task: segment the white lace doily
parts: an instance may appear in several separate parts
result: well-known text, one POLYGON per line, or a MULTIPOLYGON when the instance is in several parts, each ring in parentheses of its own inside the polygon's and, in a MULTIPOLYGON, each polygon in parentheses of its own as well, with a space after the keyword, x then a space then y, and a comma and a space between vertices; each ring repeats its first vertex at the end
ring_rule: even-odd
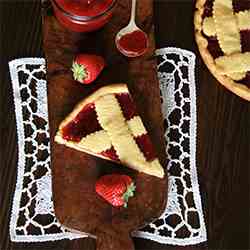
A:
MULTIPOLYGON (((162 109, 165 118, 164 122, 166 129, 165 135, 167 144, 166 152, 168 156, 169 183, 168 204, 165 211, 161 217, 144 228, 134 232, 132 236, 149 239, 165 244, 188 245, 206 241, 206 230, 203 215, 196 168, 196 102, 195 79, 195 55, 191 52, 175 48, 165 48, 156 51, 159 60, 158 69, 162 99, 162 109)), ((51 187, 50 151, 48 127, 47 100, 47 91, 45 77, 45 60, 38 58, 26 58, 12 61, 9 64, 14 96, 18 139, 18 160, 17 183, 13 203, 10 225, 10 235, 12 241, 21 242, 27 242, 48 241, 64 239, 73 239, 87 236, 71 233, 61 227, 54 215, 51 187)))

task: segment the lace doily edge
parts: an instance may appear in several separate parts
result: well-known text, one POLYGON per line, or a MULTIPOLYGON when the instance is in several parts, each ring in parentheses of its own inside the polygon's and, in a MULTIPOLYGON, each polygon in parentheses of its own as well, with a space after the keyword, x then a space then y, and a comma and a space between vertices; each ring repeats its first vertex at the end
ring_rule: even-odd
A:
POLYGON ((56 241, 63 240, 73 240, 83 238, 87 238, 90 236, 81 235, 77 235, 74 233, 67 232, 65 233, 60 233, 44 235, 18 235, 11 233, 10 232, 11 241, 14 242, 26 242, 24 243, 40 242, 56 241))
POLYGON ((206 235, 203 235, 199 237, 193 237, 192 239, 188 238, 179 239, 177 238, 164 238, 158 235, 154 235, 154 239, 152 239, 152 235, 149 233, 144 232, 142 237, 140 234, 140 231, 138 234, 137 232, 132 234, 133 237, 137 238, 150 240, 157 243, 171 245, 186 246, 199 244, 207 241, 207 239, 206 235))
POLYGON ((191 150, 190 149, 191 158, 190 167, 193 174, 191 178, 193 190, 194 198, 194 202, 200 214, 199 219, 200 217, 201 233, 202 237, 200 237, 206 239, 203 241, 207 241, 207 232, 205 222, 202 205, 201 201, 201 197, 198 178, 197 169, 196 152, 197 146, 196 141, 197 143, 197 103, 196 99, 197 99, 196 85, 195 72, 196 72, 195 67, 196 56, 193 52, 185 50, 182 50, 191 55, 191 59, 193 62, 191 66, 190 72, 193 72, 190 74, 191 80, 194 84, 191 84, 190 89, 190 97, 193 101, 191 103, 191 121, 193 118, 194 124, 194 126, 191 126, 190 146, 191 150))
POLYGON ((15 190, 13 197, 12 204, 10 219, 9 227, 10 237, 12 241, 16 241, 18 236, 16 235, 15 228, 18 218, 18 212, 20 205, 22 190, 22 185, 25 163, 24 155, 20 153, 24 150, 24 132, 23 123, 17 121, 22 121, 21 98, 19 90, 19 84, 17 68, 18 66, 26 64, 35 65, 45 64, 45 58, 34 58, 30 57, 26 58, 15 59, 9 62, 9 69, 10 77, 12 84, 13 97, 14 101, 14 106, 16 118, 17 139, 18 149, 17 172, 17 180, 15 190))

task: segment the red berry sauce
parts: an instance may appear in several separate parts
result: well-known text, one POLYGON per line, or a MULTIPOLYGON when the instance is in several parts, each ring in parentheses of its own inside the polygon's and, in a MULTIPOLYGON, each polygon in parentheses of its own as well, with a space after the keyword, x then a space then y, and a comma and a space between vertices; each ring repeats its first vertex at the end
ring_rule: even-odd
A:
POLYGON ((207 0, 204 6, 204 11, 202 17, 203 18, 212 16, 212 12, 213 4, 214 0, 207 0))
POLYGON ((124 35, 118 40, 118 44, 120 48, 127 52, 136 53, 140 54, 144 52, 147 48, 148 43, 147 38, 143 31, 137 30, 130 33, 124 35))
POLYGON ((105 157, 106 157, 115 161, 118 161, 119 163, 119 158, 117 154, 116 155, 116 151, 113 146, 111 148, 100 153, 102 155, 105 157))
POLYGON ((84 137, 89 134, 93 133, 102 129, 97 119, 97 115, 95 109, 95 105, 93 104, 88 104, 79 112, 77 116, 62 129, 62 135, 65 140, 74 141, 74 142, 78 142, 84 137))
POLYGON ((213 58, 217 58, 224 55, 223 51, 221 50, 220 46, 216 37, 207 37, 208 43, 208 47, 207 47, 209 51, 213 58))
POLYGON ((248 30, 243 30, 240 32, 241 38, 242 53, 243 52, 250 52, 250 29, 248 30))
POLYGON ((144 135, 139 136, 135 138, 136 142, 140 149, 143 153, 147 161, 151 161, 155 159, 156 158, 156 154, 152 143, 150 138, 148 134, 144 134, 144 135))
POLYGON ((132 119, 133 117, 137 115, 136 107, 132 99, 128 93, 123 93, 119 94, 116 94, 116 97, 121 107, 124 117, 128 120, 132 119))
POLYGON ((248 0, 233 0, 233 6, 234 12, 237 12, 235 13, 242 11, 249 10, 250 8, 250 1, 248 0))

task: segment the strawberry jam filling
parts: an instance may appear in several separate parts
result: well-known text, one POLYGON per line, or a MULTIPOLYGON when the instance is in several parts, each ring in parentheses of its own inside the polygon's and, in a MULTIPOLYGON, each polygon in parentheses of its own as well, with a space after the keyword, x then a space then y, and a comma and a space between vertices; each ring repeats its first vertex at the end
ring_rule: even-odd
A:
POLYGON ((233 0, 233 6, 234 12, 238 12, 248 10, 250 9, 250 1, 248 0, 233 0))
POLYGON ((122 110, 123 114, 126 119, 126 120, 130 120, 132 118, 137 115, 136 108, 136 107, 132 99, 128 93, 122 93, 120 94, 116 94, 116 97, 119 103, 122 110))
MULTIPOLYGON (((241 40, 242 52, 249 52, 250 50, 250 30, 243 30, 240 32, 241 36, 241 40)), ((250 86, 250 72, 248 71, 245 78, 240 81, 238 81, 248 86, 249 88, 250 86)))
POLYGON ((213 1, 215 0, 207 0, 205 3, 204 7, 204 11, 202 17, 203 18, 212 16, 213 1))
POLYGON ((119 157, 117 156, 116 151, 113 146, 111 148, 100 153, 102 155, 105 157, 106 157, 115 161, 119 161, 119 157))
POLYGON ((242 52, 249 52, 250 50, 250 29, 248 30, 244 30, 240 31, 241 38, 241 42, 242 52))
POLYGON ((208 43, 208 50, 212 56, 213 58, 217 58, 224 55, 224 54, 219 45, 218 41, 216 37, 207 37, 208 43))
POLYGON ((135 138, 135 140, 140 149, 143 153, 147 161, 151 161, 155 159, 156 157, 155 151, 152 143, 150 138, 148 134, 144 134, 144 135, 139 136, 135 138))
POLYGON ((95 105, 93 104, 88 104, 81 110, 75 118, 64 127, 62 129, 62 137, 66 140, 70 141, 79 142, 81 139, 89 134, 93 133, 102 129, 97 119, 97 115, 95 109, 95 105))
POLYGON ((147 48, 147 38, 143 31, 137 30, 130 33, 123 35, 118 41, 119 47, 127 52, 136 53, 138 53, 139 54, 144 52, 147 48))
POLYGON ((237 82, 242 83, 246 85, 250 88, 250 71, 248 71, 245 78, 237 82))

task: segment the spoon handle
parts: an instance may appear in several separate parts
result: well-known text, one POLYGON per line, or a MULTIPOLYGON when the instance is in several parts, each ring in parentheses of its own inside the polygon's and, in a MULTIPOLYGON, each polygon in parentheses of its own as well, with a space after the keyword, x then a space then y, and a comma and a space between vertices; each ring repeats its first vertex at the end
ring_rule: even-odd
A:
POLYGON ((129 24, 132 25, 132 24, 135 25, 135 21, 136 11, 136 0, 132 0, 132 2, 131 15, 129 24))

